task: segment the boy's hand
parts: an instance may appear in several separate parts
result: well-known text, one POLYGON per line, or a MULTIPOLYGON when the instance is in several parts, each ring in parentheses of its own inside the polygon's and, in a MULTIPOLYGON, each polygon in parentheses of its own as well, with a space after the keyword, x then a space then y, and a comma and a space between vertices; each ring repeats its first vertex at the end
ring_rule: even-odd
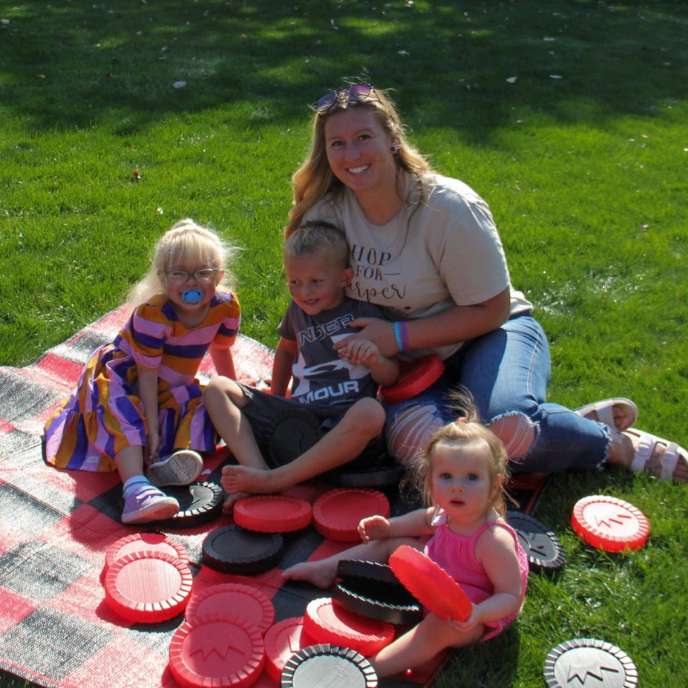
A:
POLYGON ((377 346, 369 340, 352 338, 342 341, 338 349, 338 353, 340 357, 354 364, 362 365, 369 368, 378 363, 380 356, 380 352, 377 346))
POLYGON ((375 515, 361 520, 358 526, 358 532, 363 542, 365 543, 371 540, 385 539, 389 537, 390 529, 390 523, 388 519, 380 515, 375 515))

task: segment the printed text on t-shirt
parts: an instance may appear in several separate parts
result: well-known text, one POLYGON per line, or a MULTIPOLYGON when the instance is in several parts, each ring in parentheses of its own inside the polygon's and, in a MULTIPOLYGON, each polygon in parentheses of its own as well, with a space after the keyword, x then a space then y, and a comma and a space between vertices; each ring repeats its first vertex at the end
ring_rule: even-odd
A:
POLYGON ((297 333, 298 339, 298 344, 301 348, 305 344, 322 340, 344 329, 354 318, 351 312, 324 323, 308 327, 302 330, 297 333))
POLYGON ((400 274, 385 271, 384 267, 392 258, 392 254, 386 251, 382 251, 374 247, 369 247, 358 244, 353 244, 351 250, 351 257, 354 274, 350 287, 351 293, 359 300, 374 301, 380 296, 386 300, 395 300, 404 299, 406 295, 406 285, 391 281, 389 278, 400 274), (386 282, 386 284, 377 286, 370 282, 386 282))

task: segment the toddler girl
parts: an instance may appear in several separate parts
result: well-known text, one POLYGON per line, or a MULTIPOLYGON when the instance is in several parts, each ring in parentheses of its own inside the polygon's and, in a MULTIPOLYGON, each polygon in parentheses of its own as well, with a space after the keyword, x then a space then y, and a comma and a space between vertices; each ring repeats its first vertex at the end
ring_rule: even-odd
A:
POLYGON ((113 342, 99 347, 87 363, 72 397, 46 422, 44 447, 46 462, 59 468, 99 471, 117 470, 123 483, 124 505, 121 519, 124 524, 142 523, 172 517, 179 509, 179 503, 154 485, 183 485, 194 481, 202 469, 201 452, 215 450, 216 434, 202 402, 202 389, 195 375, 208 348, 218 373, 230 377, 236 376, 230 349, 239 327, 240 311, 237 298, 225 285, 225 261, 233 250, 223 244, 215 233, 186 218, 175 224, 157 243, 151 267, 145 277, 130 291, 129 300, 136 308, 113 342))
POLYGON ((524 602, 528 571, 527 557, 514 531, 504 520, 505 507, 503 489, 507 476, 507 456, 501 441, 477 421, 472 405, 467 416, 442 428, 432 438, 418 466, 419 479, 427 501, 433 506, 388 519, 378 515, 363 519, 359 525, 362 544, 320 561, 298 564, 284 571, 285 578, 309 581, 319 587, 327 587, 334 582, 338 561, 342 559, 385 561, 400 544, 407 544, 423 550, 460 584, 473 603, 471 616, 463 622, 442 619, 429 612, 420 623, 379 652, 371 660, 379 676, 393 675, 423 664, 446 648, 462 646, 491 638, 502 632, 517 616, 524 602))

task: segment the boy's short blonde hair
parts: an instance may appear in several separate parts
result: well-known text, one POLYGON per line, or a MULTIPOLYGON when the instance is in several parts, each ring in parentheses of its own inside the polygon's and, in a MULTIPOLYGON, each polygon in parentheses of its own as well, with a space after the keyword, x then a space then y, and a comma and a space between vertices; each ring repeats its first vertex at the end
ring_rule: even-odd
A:
POLYGON ((344 268, 349 267, 349 247, 344 231, 333 224, 325 221, 308 221, 299 226, 285 241, 283 250, 285 258, 312 254, 321 252, 325 253, 334 261, 341 264, 344 268))

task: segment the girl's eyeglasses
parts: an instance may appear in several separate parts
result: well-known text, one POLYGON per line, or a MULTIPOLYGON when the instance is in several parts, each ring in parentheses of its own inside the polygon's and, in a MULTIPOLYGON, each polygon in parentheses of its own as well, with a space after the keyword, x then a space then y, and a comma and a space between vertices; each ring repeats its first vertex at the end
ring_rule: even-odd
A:
POLYGON ((312 107, 317 113, 322 113, 326 112, 336 104, 348 105, 360 102, 366 100, 374 90, 372 85, 365 83, 360 83, 330 91, 316 101, 312 107))
POLYGON ((189 272, 181 270, 173 270, 166 273, 167 277, 174 285, 184 285, 192 276, 198 283, 208 283, 214 280, 217 272, 219 271, 218 268, 202 268, 193 272, 189 272))

